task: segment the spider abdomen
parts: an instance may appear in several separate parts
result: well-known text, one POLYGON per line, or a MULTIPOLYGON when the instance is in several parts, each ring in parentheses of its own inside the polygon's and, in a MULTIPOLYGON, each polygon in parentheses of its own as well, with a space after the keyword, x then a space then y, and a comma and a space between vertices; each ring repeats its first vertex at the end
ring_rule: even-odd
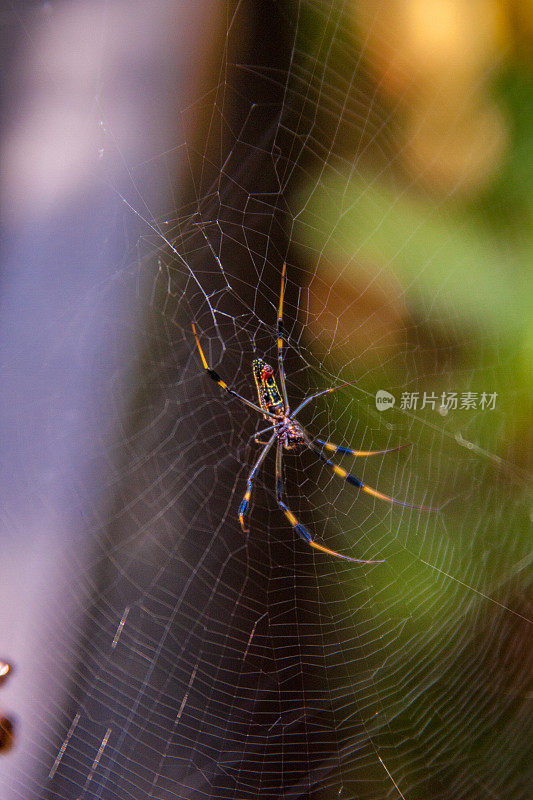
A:
POLYGON ((275 380, 272 367, 261 358, 256 358, 252 363, 252 368, 260 405, 263 410, 275 414, 283 414, 285 410, 283 401, 275 380))

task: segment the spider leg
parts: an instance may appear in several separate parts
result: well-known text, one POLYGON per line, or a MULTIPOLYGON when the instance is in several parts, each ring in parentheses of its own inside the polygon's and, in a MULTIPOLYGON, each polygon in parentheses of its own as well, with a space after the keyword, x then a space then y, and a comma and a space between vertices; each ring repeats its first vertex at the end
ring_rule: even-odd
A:
POLYGON ((350 382, 346 382, 341 384, 334 387, 331 387, 314 394, 307 398, 303 400, 293 413, 291 414, 291 418, 295 418, 296 414, 297 414, 309 403, 313 400, 325 394, 331 393, 337 390, 350 385, 354 385, 350 382))
POLYGON ((286 263, 284 263, 282 269, 282 273, 277 322, 277 339, 278 361, 278 368, 281 387, 285 409, 287 415, 289 411, 289 404, 285 381, 285 376, 283 358, 284 333, 283 320, 283 309, 286 273, 286 263))
POLYGON ((276 454, 276 498, 280 508, 291 525, 297 532, 303 540, 313 548, 325 553, 354 563, 371 564, 384 563, 383 560, 367 560, 359 559, 347 556, 330 549, 314 541, 306 527, 300 523, 296 517, 283 500, 283 494, 284 488, 282 474, 282 442, 278 439, 276 454))
POLYGON ((268 427, 264 429, 258 431, 250 437, 249 442, 253 439, 256 444, 266 445, 268 442, 263 441, 258 438, 263 434, 268 432, 278 427, 276 424, 268 427))
POLYGON ((265 459, 265 458, 277 436, 277 432, 276 431, 265 445, 259 457, 255 463, 247 479, 247 488, 238 510, 238 518, 243 532, 247 533, 249 529, 245 527, 244 519, 250 500, 252 489, 252 483, 265 459))
POLYGON ((223 389, 233 396, 237 398, 244 404, 258 412, 266 418, 274 420, 275 416, 266 411, 259 406, 248 400, 240 395, 236 391, 226 384, 216 371, 210 368, 200 344, 194 323, 192 327, 196 342, 201 358, 203 366, 208 376, 214 381, 223 389))
POLYGON ((381 450, 369 451, 361 451, 355 450, 341 446, 339 446, 331 442, 326 442, 319 439, 314 440, 321 445, 323 449, 327 450, 334 453, 349 454, 355 457, 366 457, 381 454, 385 454, 412 446, 412 443, 403 444, 395 447, 381 450))
POLYGON ((248 444, 253 440, 256 444, 260 444, 264 445, 268 444, 268 441, 261 441, 258 437, 268 432, 279 428, 282 423, 278 422, 265 428, 258 431, 251 435, 248 440, 248 444))
POLYGON ((333 471, 338 477, 342 478, 347 482, 359 488, 366 493, 377 498, 393 504, 422 511, 437 511, 437 508, 403 502, 382 493, 374 489, 366 484, 358 478, 325 456, 320 448, 316 446, 314 440, 305 435, 305 443, 321 460, 331 467, 333 471))

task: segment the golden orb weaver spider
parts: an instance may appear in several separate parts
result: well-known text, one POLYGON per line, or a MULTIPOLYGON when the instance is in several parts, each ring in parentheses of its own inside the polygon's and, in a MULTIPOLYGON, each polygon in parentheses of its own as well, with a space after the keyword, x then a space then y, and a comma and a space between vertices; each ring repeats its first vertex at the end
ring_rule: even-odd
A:
POLYGON ((245 516, 249 506, 254 481, 270 449, 276 442, 275 477, 276 499, 279 507, 291 525, 305 542, 314 548, 330 555, 352 562, 366 564, 384 563, 384 560, 363 560, 341 554, 314 541, 306 527, 300 523, 283 499, 284 489, 282 470, 282 450, 293 450, 299 447, 307 447, 332 469, 337 476, 370 495, 389 503, 424 511, 432 511, 437 509, 403 502, 375 490, 324 455, 323 450, 360 457, 365 457, 393 452, 411 445, 406 444, 382 450, 366 451, 355 450, 318 439, 313 439, 295 417, 308 403, 319 397, 350 385, 346 383, 320 391, 303 400, 291 414, 286 388, 283 355, 284 340, 283 314, 286 268, 283 264, 277 323, 277 338, 278 366, 281 394, 276 383, 273 367, 260 358, 253 359, 252 367, 258 398, 259 405, 243 397, 224 381, 216 371, 210 368, 203 351, 194 324, 192 328, 203 366, 208 376, 227 392, 264 417, 271 425, 256 434, 255 441, 264 447, 248 475, 246 491, 238 511, 238 518, 244 532, 248 532, 245 523, 245 516), (267 442, 261 442, 256 438, 268 431, 273 431, 267 442))

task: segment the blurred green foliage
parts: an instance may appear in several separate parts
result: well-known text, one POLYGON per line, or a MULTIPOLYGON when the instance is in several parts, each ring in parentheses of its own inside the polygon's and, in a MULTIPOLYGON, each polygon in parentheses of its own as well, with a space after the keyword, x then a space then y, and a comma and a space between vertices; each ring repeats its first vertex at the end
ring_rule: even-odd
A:
MULTIPOLYGON (((325 254, 318 266, 325 281, 331 285, 341 270, 356 287, 361 278, 360 264, 373 265, 376 275, 387 272, 400 287, 415 324, 423 322, 447 328, 451 338, 462 343, 461 357, 452 370, 440 378, 458 391, 497 391, 507 420, 499 450, 507 450, 508 439, 516 435, 518 449, 524 444, 522 436, 530 413, 531 371, 533 360, 533 84, 531 72, 516 67, 507 69, 494 88, 509 121, 508 155, 489 186, 475 198, 434 198, 419 190, 402 174, 386 179, 367 170, 351 178, 337 172, 325 177, 314 189, 301 219, 311 249, 325 254), (486 367, 490 364, 490 385, 487 385, 486 367)), ((478 421, 489 437, 491 446, 498 448, 490 415, 480 415, 478 421)), ((523 451, 516 457, 521 464, 527 456, 523 451)))

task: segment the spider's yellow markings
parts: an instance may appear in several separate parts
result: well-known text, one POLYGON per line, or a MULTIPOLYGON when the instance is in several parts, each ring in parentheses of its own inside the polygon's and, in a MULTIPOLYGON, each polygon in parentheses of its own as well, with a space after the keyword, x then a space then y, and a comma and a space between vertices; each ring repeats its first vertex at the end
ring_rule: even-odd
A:
POLYGON ((346 470, 336 464, 333 465, 333 470, 338 476, 342 478, 346 478, 348 474, 346 470))
POLYGON ((355 559, 332 550, 312 540, 311 539, 308 543, 310 546, 316 549, 329 555, 335 556, 343 559, 349 561, 366 564, 377 564, 384 563, 384 560, 371 560, 355 559))
POLYGON ((286 263, 284 263, 282 268, 281 285, 279 304, 278 311, 278 321, 282 321, 283 311, 284 294, 285 286, 286 263))
POLYGON ((395 502, 392 498, 384 494, 365 485, 361 487, 363 491, 374 497, 390 502, 395 502))
POLYGON ((365 457, 393 452, 411 446, 411 443, 409 443, 391 448, 380 450, 365 451, 355 450, 338 445, 332 442, 325 442, 319 439, 315 440, 326 450, 334 453, 347 454, 356 457, 365 457))
POLYGON ((299 523, 297 519, 291 511, 287 510, 284 511, 285 515, 288 520, 293 527, 297 527, 299 523))
POLYGON ((226 390, 228 389, 228 385, 220 377, 215 371, 210 368, 200 344, 198 336, 196 332, 195 326, 192 322, 192 327, 198 349, 199 350, 202 362, 204 368, 212 379, 222 388, 226 390))
POLYGON ((209 368, 208 364, 201 346, 199 340, 194 323, 192 323, 192 329, 201 358, 204 369, 208 370, 209 368))
POLYGON ((325 442, 323 446, 323 448, 332 452, 336 452, 337 450, 337 445, 334 444, 330 442, 325 442))
POLYGON ((244 495, 243 499, 240 505, 238 513, 238 518, 242 529, 244 533, 248 533, 250 529, 246 527, 244 520, 244 516, 251 497, 251 488, 248 488, 244 495))

